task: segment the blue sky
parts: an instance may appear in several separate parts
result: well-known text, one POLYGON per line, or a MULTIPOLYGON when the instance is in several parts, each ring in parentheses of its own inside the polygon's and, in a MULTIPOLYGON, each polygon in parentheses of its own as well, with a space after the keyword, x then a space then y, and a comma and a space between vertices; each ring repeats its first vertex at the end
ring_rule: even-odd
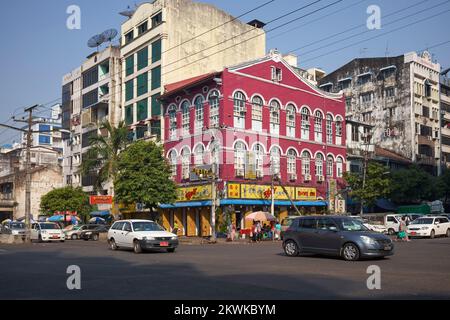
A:
MULTIPOLYGON (((61 77, 78 66, 92 50, 87 47, 86 42, 91 36, 109 28, 119 28, 125 18, 117 14, 129 5, 134 5, 134 1, 124 0, 17 0, 2 4, 0 12, 0 25, 2 44, 0 52, 0 122, 6 123, 12 115, 23 116, 23 108, 35 104, 47 104, 61 97, 61 77), (69 5, 78 5, 81 9, 81 30, 70 30, 65 27, 68 16, 66 10, 69 5)), ((323 0, 307 8, 266 26, 267 31, 315 10, 320 11, 267 34, 267 49, 276 48, 284 53, 298 48, 305 47, 295 53, 299 55, 299 63, 301 68, 318 67, 330 72, 356 57, 395 55, 417 50, 422 50, 450 39, 450 1, 440 0, 344 0, 325 9, 321 9, 337 0, 323 0), (366 11, 369 5, 378 5, 381 10, 381 30, 368 30, 365 25, 369 16, 366 11), (353 27, 356 29, 324 41, 318 41, 353 27), (383 34, 415 22, 418 23, 385 35, 383 34), (419 21, 437 14, 441 14, 426 21, 419 21), (361 40, 377 37, 365 43, 361 40)), ((265 7, 242 18, 245 23, 255 18, 266 22, 317 0, 276 0, 265 7)), ((202 0, 211 3, 235 16, 238 16, 270 0, 202 0)), ((450 43, 430 50, 443 67, 450 67, 450 43)), ((11 142, 18 134, 14 132, 0 129, 0 144, 11 142)))

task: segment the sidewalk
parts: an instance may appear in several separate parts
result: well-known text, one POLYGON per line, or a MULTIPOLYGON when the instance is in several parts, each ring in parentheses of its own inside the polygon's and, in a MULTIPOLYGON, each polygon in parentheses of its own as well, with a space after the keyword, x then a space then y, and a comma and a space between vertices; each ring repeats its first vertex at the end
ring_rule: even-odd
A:
POLYGON ((180 244, 185 245, 211 245, 216 244, 225 245, 223 244, 230 245, 246 245, 255 244, 276 243, 282 243, 279 241, 264 241, 256 243, 253 242, 249 239, 241 239, 233 241, 234 242, 227 241, 227 239, 221 238, 217 239, 215 243, 211 242, 210 240, 206 238, 194 237, 180 237, 179 240, 180 244))

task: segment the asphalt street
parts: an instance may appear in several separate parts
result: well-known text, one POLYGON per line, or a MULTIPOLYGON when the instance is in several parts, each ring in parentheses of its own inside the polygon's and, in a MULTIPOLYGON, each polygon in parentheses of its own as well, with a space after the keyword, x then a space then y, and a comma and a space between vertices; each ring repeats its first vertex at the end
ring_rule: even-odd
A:
POLYGON ((70 242, 21 245, 0 245, 0 299, 168 299, 257 300, 278 299, 283 300, 306 299, 450 299, 450 238, 430 240, 419 239, 409 243, 396 243, 396 255, 385 259, 357 262, 346 262, 339 259, 311 255, 293 258, 286 257, 282 251, 280 243, 242 244, 227 244, 196 246, 182 245, 176 253, 148 253, 137 255, 129 251, 110 251, 106 242, 94 242, 74 241, 70 242), (81 268, 81 290, 69 290, 66 284, 68 276, 67 267, 75 264, 81 268), (367 268, 372 265, 380 266, 381 272, 381 290, 368 290, 367 285, 367 268))

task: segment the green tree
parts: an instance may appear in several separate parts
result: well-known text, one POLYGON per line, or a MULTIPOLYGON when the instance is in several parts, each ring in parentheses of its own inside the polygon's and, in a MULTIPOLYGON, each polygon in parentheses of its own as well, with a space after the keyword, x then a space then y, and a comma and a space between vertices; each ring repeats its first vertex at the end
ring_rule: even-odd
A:
POLYGON ((170 167, 163 156, 163 148, 152 142, 138 141, 130 146, 120 154, 118 162, 118 170, 115 182, 115 193, 117 200, 125 204, 142 203, 147 208, 153 211, 158 208, 159 204, 165 203, 167 204, 174 203, 176 199, 176 188, 175 184, 171 179, 171 172, 170 167))
POLYGON ((389 195, 390 191, 390 180, 388 170, 388 168, 380 164, 373 162, 369 162, 367 170, 365 185, 363 181, 364 179, 363 174, 351 173, 346 173, 344 177, 350 189, 350 195, 356 200, 358 200, 366 206, 372 207, 375 203, 377 199, 383 198, 389 195))
POLYGON ((450 201, 450 168, 446 168, 443 172, 442 174, 439 178, 439 186, 444 203, 446 206, 450 201))
POLYGON ((52 215, 56 212, 61 211, 59 212, 68 211, 77 212, 79 217, 83 219, 83 218, 87 217, 90 212, 92 212, 93 208, 89 203, 89 197, 81 188, 65 187, 63 188, 55 189, 43 196, 41 198, 40 208, 42 213, 48 215, 52 215))
POLYGON ((431 201, 440 199, 443 192, 439 179, 431 175, 421 168, 415 165, 413 165, 407 168, 402 169, 392 173, 392 178, 391 199, 398 204, 403 204, 420 203, 424 201, 431 201))

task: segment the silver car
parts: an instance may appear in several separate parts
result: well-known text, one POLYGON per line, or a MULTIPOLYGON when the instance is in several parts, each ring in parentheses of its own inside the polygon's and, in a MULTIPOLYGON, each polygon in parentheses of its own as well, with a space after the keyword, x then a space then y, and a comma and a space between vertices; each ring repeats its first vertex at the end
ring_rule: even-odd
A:
POLYGON ((309 217, 302 217, 295 219, 287 230, 283 234, 283 247, 287 256, 297 256, 303 253, 312 253, 336 256, 341 257, 348 261, 355 261, 364 258, 376 258, 389 256, 394 254, 394 245, 392 241, 388 236, 370 231, 361 221, 352 218, 339 216, 313 216, 309 217))
POLYGON ((3 226, 2 233, 7 234, 9 234, 17 236, 25 236, 26 234, 26 228, 25 223, 21 222, 9 222, 3 226))

